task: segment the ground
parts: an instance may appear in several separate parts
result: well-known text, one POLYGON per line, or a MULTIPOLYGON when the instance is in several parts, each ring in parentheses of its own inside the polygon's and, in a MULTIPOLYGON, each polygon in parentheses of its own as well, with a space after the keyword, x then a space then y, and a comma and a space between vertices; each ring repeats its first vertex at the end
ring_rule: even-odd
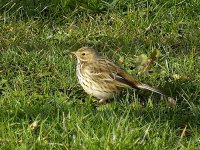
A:
POLYGON ((178 1, 173 0, 153 1, 126 1, 120 0, 116 1, 110 0, 106 2, 93 0, 82 1, 64 0, 49 0, 48 4, 38 1, 20 1, 16 3, 8 0, 0 3, 0 122, 0 149, 7 149, 134 149, 200 149, 200 45, 200 2, 193 0, 178 1), (139 80, 159 88, 178 101, 175 109, 163 98, 156 94, 128 89, 123 91, 121 95, 106 105, 97 107, 93 103, 93 99, 84 92, 76 80, 75 71, 76 59, 68 53, 74 51, 83 46, 92 46, 105 56, 113 60, 139 80), (141 65, 143 60, 150 57, 155 49, 159 54, 146 72, 141 71, 141 65), (147 105, 142 105, 143 101, 147 105))

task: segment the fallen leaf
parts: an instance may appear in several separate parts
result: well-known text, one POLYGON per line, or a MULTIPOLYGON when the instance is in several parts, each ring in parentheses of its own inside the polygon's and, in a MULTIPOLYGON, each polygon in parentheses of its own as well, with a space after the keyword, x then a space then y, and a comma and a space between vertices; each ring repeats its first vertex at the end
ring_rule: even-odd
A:
POLYGON ((29 126, 32 131, 36 130, 38 127, 38 121, 35 121, 29 126))
POLYGON ((159 57, 160 57, 160 51, 158 49, 154 49, 150 56, 149 57, 148 59, 147 55, 143 54, 142 54, 139 56, 138 57, 136 61, 136 63, 139 62, 141 67, 139 68, 141 71, 143 73, 149 70, 150 70, 151 63, 152 64, 153 64, 155 60, 159 57))
POLYGON ((123 64, 124 62, 124 57, 122 55, 118 60, 119 65, 120 64, 123 64))
POLYGON ((169 102, 172 106, 174 108, 176 108, 176 101, 171 97, 167 97, 167 98, 169 102))

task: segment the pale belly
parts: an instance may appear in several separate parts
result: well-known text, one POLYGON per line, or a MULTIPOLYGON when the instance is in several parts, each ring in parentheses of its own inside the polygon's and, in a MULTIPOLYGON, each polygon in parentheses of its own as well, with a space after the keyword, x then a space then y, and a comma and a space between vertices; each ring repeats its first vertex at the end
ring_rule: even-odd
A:
POLYGON ((81 85, 86 93, 97 98, 98 99, 102 99, 104 100, 109 99, 113 97, 115 96, 113 95, 115 95, 120 91, 116 91, 116 89, 110 90, 106 89, 107 87, 106 88, 107 84, 106 81, 101 81, 100 85, 99 82, 100 81, 93 81, 91 78, 87 78, 87 79, 82 76, 81 77, 78 69, 77 72, 78 80, 81 85), (92 82, 90 81, 92 80, 92 82))
POLYGON ((88 94, 93 96, 99 99, 105 99, 103 100, 109 99, 113 97, 115 97, 113 96, 117 93, 113 92, 106 92, 101 89, 97 86, 93 86, 89 88, 88 86, 85 86, 85 84, 81 84, 86 93, 88 93, 88 94))
POLYGON ((95 82, 91 83, 86 80, 85 80, 82 78, 78 78, 79 82, 83 88, 86 93, 95 97, 99 99, 104 99, 104 100, 112 98, 116 93, 116 91, 106 91, 103 87, 103 84, 105 83, 101 83, 102 85, 100 85, 95 82))

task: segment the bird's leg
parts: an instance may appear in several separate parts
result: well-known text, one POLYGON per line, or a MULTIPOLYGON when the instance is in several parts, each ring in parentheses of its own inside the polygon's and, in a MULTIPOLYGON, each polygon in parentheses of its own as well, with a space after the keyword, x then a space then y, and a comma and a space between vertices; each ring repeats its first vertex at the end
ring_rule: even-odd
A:
POLYGON ((107 103, 106 100, 107 99, 102 99, 98 100, 95 100, 95 103, 98 105, 103 105, 107 103))

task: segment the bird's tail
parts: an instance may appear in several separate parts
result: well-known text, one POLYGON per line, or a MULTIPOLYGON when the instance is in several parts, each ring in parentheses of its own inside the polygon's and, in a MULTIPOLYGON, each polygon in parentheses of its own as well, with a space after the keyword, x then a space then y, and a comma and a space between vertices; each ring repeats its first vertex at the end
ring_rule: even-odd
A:
POLYGON ((145 89, 159 94, 165 96, 165 94, 159 90, 146 84, 144 84, 142 83, 136 86, 140 89, 145 89))
POLYGON ((148 85, 132 79, 131 77, 131 82, 129 82, 126 84, 134 88, 138 89, 145 90, 145 89, 159 94, 166 97, 167 98, 169 102, 172 106, 174 109, 176 106, 176 102, 173 98, 168 96, 161 91, 155 88, 148 85))

